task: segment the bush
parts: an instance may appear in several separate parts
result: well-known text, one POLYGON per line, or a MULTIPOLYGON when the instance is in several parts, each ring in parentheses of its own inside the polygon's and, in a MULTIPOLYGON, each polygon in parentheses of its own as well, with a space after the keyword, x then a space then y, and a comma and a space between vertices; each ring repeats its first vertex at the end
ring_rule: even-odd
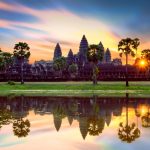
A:
POLYGON ((8 81, 8 84, 11 85, 15 85, 15 82, 13 81, 8 81))

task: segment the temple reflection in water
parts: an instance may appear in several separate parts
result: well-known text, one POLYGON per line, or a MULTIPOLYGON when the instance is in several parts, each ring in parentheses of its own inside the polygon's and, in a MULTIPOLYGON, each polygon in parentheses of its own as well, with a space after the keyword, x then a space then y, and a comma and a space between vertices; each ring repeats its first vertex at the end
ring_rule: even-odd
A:
POLYGON ((124 97, 117 98, 109 97, 99 97, 95 96, 87 98, 81 97, 34 97, 36 96, 30 97, 23 97, 25 96, 15 97, 11 96, 5 97, 0 97, 0 126, 1 130, 4 126, 9 124, 12 125, 12 129, 15 136, 20 137, 25 137, 30 134, 30 130, 31 125, 29 119, 28 121, 29 112, 32 111, 34 112, 34 115, 52 115, 54 124, 56 131, 61 131, 62 120, 67 117, 70 127, 75 119, 79 124, 79 130, 84 140, 87 135, 92 136, 99 136, 102 134, 106 127, 110 128, 109 127, 114 117, 116 118, 121 116, 125 118, 121 122, 117 122, 118 128, 118 133, 115 134, 121 140, 128 143, 131 143, 142 135, 138 126, 140 120, 143 129, 144 128, 150 127, 150 116, 149 107, 150 103, 149 98, 129 98, 128 94, 124 97), (136 118, 136 120, 129 121, 131 116, 130 109, 134 109, 134 115, 136 118))

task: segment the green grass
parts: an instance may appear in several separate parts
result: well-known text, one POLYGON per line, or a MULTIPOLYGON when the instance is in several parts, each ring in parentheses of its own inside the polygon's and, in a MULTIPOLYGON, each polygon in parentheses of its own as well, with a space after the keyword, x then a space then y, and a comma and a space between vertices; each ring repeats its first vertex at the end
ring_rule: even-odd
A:
POLYGON ((99 82, 98 85, 95 86, 91 83, 93 82, 34 82, 36 83, 30 82, 29 84, 29 82, 22 85, 20 83, 16 83, 16 85, 9 85, 6 83, 0 83, 0 95, 5 95, 14 94, 18 95, 22 94, 27 95, 49 95, 58 96, 67 95, 65 96, 75 95, 86 96, 94 94, 105 96, 112 96, 114 95, 119 96, 123 95, 127 92, 134 96, 150 96, 150 82, 130 82, 130 85, 127 89, 125 86, 125 82, 99 82))

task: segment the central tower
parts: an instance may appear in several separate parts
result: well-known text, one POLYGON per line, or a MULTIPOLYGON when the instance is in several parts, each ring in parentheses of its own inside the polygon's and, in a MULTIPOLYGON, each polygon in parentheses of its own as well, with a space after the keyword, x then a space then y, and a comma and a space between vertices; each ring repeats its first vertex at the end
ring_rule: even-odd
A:
POLYGON ((80 43, 79 52, 79 61, 81 65, 84 65, 87 61, 87 56, 88 46, 88 42, 85 36, 84 34, 80 43))

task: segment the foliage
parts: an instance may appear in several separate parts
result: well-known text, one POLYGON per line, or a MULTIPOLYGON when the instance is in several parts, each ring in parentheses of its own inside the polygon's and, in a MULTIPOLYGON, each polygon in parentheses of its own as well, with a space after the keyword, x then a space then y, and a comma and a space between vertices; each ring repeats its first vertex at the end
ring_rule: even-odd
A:
POLYGON ((30 131, 30 123, 28 119, 25 120, 25 121, 21 118, 16 120, 13 122, 13 129, 14 135, 18 136, 19 138, 22 137, 26 137, 30 131))
POLYGON ((67 63, 66 62, 66 58, 64 57, 59 57, 61 58, 56 58, 53 63, 53 67, 55 71, 60 71, 65 70, 67 63))
POLYGON ((23 75, 23 67, 24 59, 29 59, 30 55, 30 50, 29 52, 30 48, 27 43, 22 42, 18 42, 20 43, 15 44, 14 50, 13 54, 14 52, 14 57, 19 58, 17 59, 21 60, 21 84, 24 84, 23 75))
POLYGON ((142 50, 141 55, 142 59, 146 59, 149 65, 150 65, 150 49, 144 49, 146 50, 142 50))
POLYGON ((8 81, 8 84, 11 85, 15 85, 15 82, 13 81, 8 81))
POLYGON ((140 44, 139 39, 135 38, 136 39, 126 38, 127 39, 123 39, 119 42, 118 46, 118 50, 120 54, 119 54, 121 58, 124 53, 126 57, 126 86, 128 86, 128 73, 127 69, 128 61, 128 55, 132 55, 130 56, 135 57, 136 53, 137 53, 137 49, 139 45, 140 44))
POLYGON ((4 70, 6 70, 8 66, 10 66, 12 63, 12 54, 8 52, 3 52, 0 48, 0 68, 4 70))
POLYGON ((73 65, 69 65, 68 69, 69 73, 74 74, 76 74, 78 71, 78 65, 76 64, 71 64, 73 65))
POLYGON ((88 49, 87 56, 88 61, 92 63, 93 65, 93 76, 92 77, 94 86, 96 83, 97 85, 97 76, 99 71, 98 70, 97 66, 96 66, 98 62, 98 61, 102 61, 103 59, 103 51, 99 45, 93 45, 95 44, 91 45, 90 45, 88 49))
POLYGON ((92 116, 94 117, 90 117, 88 120, 88 125, 89 123, 88 128, 89 135, 96 136, 98 136, 101 132, 102 134, 103 128, 104 130, 104 125, 105 123, 103 118, 98 118, 100 117, 92 116))
POLYGON ((136 129, 135 123, 130 124, 132 125, 127 125, 123 126, 123 123, 120 123, 119 127, 120 126, 118 133, 119 138, 123 141, 127 141, 125 142, 130 143, 136 139, 140 137, 140 131, 137 127, 136 129))
POLYGON ((0 127, 1 129, 2 125, 7 125, 11 123, 12 116, 11 112, 7 109, 1 109, 0 112, 0 127))
POLYGON ((20 59, 22 59, 27 58, 27 60, 30 56, 30 50, 29 52, 30 48, 27 43, 22 42, 18 42, 20 43, 15 44, 14 50, 13 54, 14 52, 14 56, 20 59))
POLYGON ((148 128, 149 126, 150 128, 150 113, 148 112, 143 116, 142 116, 141 120, 142 118, 142 127, 148 128))
POLYGON ((135 57, 137 49, 139 45, 140 44, 139 39, 135 38, 136 39, 127 38, 125 39, 123 39, 119 42, 118 47, 118 51, 120 52, 120 56, 121 58, 123 54, 127 55, 131 55, 131 56, 135 57))
POLYGON ((96 64, 99 62, 97 61, 102 61, 103 59, 103 52, 100 48, 99 45, 93 45, 95 44, 91 45, 90 45, 88 49, 87 56, 88 61, 93 63, 96 64))

